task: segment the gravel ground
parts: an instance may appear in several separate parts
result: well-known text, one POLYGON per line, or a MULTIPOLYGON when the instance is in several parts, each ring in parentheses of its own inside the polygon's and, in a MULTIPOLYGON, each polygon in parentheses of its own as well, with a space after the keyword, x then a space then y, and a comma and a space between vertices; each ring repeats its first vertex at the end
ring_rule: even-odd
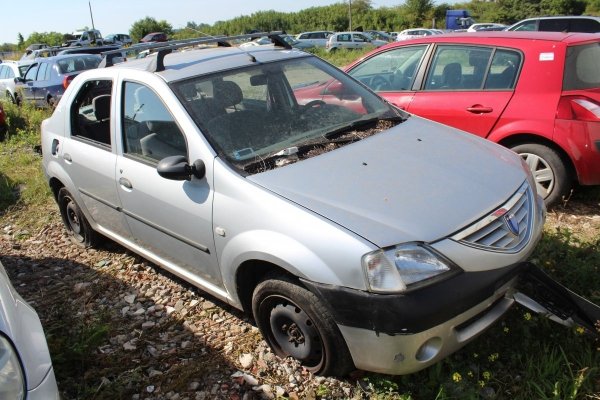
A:
POLYGON ((282 360, 271 352, 253 323, 236 309, 208 296, 114 243, 108 241, 99 249, 83 249, 72 243, 66 235, 57 212, 51 208, 54 222, 37 232, 15 231, 12 225, 0 226, 0 257, 16 289, 38 312, 47 335, 59 387, 64 399, 86 398, 103 399, 268 399, 280 397, 299 398, 360 398, 362 390, 354 379, 342 380, 314 376, 290 359, 282 360))

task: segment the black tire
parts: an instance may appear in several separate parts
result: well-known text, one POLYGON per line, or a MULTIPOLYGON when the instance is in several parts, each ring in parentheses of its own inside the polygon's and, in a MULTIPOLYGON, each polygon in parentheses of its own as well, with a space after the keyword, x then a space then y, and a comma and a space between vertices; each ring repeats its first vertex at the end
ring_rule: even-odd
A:
POLYGON ((83 247, 90 247, 94 246, 98 243, 99 237, 97 233, 93 230, 69 191, 65 188, 61 188, 59 191, 57 200, 63 222, 68 233, 73 242, 83 247))
POLYGON ((289 278, 284 276, 274 276, 260 282, 254 290, 252 302, 252 308, 255 321, 263 336, 273 351, 280 357, 290 356, 298 360, 307 369, 316 374, 330 376, 343 376, 353 370, 354 366, 347 346, 328 309, 316 295, 299 285, 289 278))
POLYGON ((514 146, 511 149, 523 158, 529 166, 536 182, 538 194, 542 196, 547 206, 551 206, 561 200, 568 194, 572 187, 573 183, 564 161, 556 151, 549 147, 541 144, 530 143, 514 146))
POLYGON ((47 99, 47 104, 48 108, 53 109, 56 107, 57 103, 55 98, 50 96, 47 99))

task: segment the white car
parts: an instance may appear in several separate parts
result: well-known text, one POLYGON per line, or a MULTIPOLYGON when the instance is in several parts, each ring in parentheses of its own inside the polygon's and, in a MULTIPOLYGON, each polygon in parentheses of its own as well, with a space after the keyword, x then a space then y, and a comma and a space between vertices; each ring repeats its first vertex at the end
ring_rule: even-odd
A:
POLYGON ((429 36, 439 34, 439 30, 430 29, 422 28, 414 28, 412 29, 407 29, 402 31, 398 33, 396 37, 396 41, 401 41, 423 36, 429 36))
POLYGON ((473 23, 467 30, 467 32, 476 32, 482 30, 487 30, 492 29, 490 28, 501 30, 499 29, 504 28, 508 26, 504 24, 494 23, 473 23))
POLYGON ((360 49, 371 46, 378 47, 383 46, 389 42, 372 38, 362 32, 338 32, 331 35, 328 40, 326 47, 326 50, 330 52, 340 49, 360 49))
POLYGON ((59 394, 49 352, 40 320, 36 312, 14 289, 2 264, 0 262, 0 399, 14 400, 59 400, 59 394))
POLYGON ((19 78, 23 76, 25 71, 27 70, 28 64, 21 68, 18 61, 4 60, 0 65, 0 95, 4 95, 6 99, 14 103, 16 102, 15 92, 15 88, 16 84, 13 78, 19 78))
POLYGON ((300 42, 309 44, 313 47, 325 48, 328 41, 329 36, 334 33, 330 31, 314 31, 312 32, 304 32, 297 35, 295 39, 300 42))

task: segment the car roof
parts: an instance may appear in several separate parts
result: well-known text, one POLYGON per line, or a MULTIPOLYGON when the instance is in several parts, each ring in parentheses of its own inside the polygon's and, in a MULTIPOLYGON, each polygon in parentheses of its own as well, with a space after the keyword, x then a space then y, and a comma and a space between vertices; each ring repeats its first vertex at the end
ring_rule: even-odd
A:
POLYGON ((88 56, 101 57, 97 54, 94 54, 85 53, 81 54, 67 54, 59 55, 48 57, 40 57, 35 59, 34 62, 43 62, 41 61, 53 62, 62 60, 66 59, 83 57, 84 56, 88 56))
POLYGON ((576 43, 596 41, 600 41, 600 35, 592 33, 576 33, 525 31, 479 31, 475 32, 454 32, 431 36, 419 37, 401 42, 393 43, 384 48, 413 43, 447 42, 450 43, 460 42, 465 43, 470 43, 489 44, 491 40, 497 45, 503 42, 507 44, 511 42, 520 41, 543 41, 562 42, 567 45, 576 43))
POLYGON ((595 16, 583 15, 575 15, 577 16, 569 15, 560 15, 558 16, 547 16, 533 17, 524 19, 517 22, 518 23, 531 20, 540 20, 545 19, 543 20, 552 19, 587 19, 600 20, 600 17, 595 16))
MULTIPOLYGON (((229 69, 242 68, 248 66, 293 58, 314 57, 302 51, 274 48, 267 46, 254 46, 249 49, 234 47, 215 47, 199 48, 167 54, 164 59, 164 70, 156 73, 168 82, 180 80, 199 75, 208 74, 229 69)), ((156 57, 147 57, 116 64, 110 68, 134 69, 146 71, 152 71, 156 61, 156 57)))

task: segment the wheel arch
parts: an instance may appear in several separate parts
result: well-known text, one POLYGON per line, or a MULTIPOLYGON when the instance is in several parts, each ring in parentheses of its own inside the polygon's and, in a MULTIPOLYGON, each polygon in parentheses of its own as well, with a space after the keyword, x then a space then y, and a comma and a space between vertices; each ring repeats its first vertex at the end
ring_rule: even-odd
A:
POLYGON ((518 145, 527 144, 536 144, 543 145, 555 151, 563 162, 567 170, 570 179, 577 181, 578 179, 577 172, 573 162, 566 151, 563 148, 553 141, 542 136, 530 133, 517 133, 503 138, 497 142, 499 144, 505 147, 510 148, 518 145))
POLYGON ((297 276, 276 264, 262 260, 253 259, 243 262, 238 268, 236 272, 235 285, 238 297, 243 310, 247 315, 252 316, 252 298, 254 290, 259 283, 269 276, 285 276, 295 281, 298 285, 303 286, 297 276))

